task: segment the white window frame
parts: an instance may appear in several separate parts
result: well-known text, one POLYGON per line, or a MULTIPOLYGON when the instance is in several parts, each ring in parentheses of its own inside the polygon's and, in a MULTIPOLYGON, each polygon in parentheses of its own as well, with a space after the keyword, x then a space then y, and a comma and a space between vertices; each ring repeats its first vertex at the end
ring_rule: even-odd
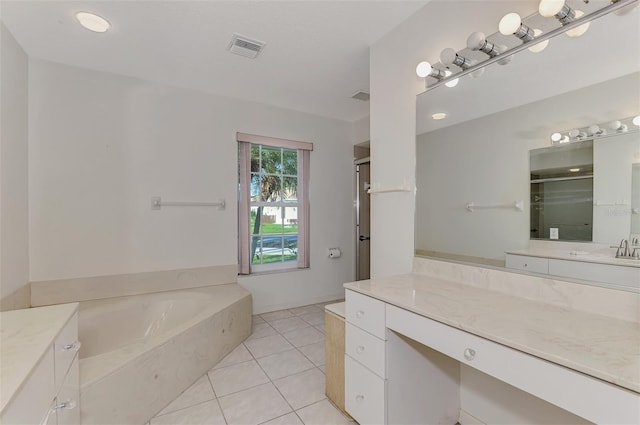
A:
MULTIPOLYGON (((310 153, 313 149, 312 143, 254 135, 245 133, 237 133, 237 141, 239 145, 239 181, 238 204, 238 252, 239 274, 247 274, 295 269, 310 268, 309 251, 309 171, 310 153), (278 148, 293 149, 297 151, 297 181, 298 236, 297 261, 283 262, 251 265, 251 244, 250 213, 252 204, 250 199, 251 163, 251 144, 278 148)), ((266 202, 262 204, 274 207, 293 207, 291 202, 266 202)))

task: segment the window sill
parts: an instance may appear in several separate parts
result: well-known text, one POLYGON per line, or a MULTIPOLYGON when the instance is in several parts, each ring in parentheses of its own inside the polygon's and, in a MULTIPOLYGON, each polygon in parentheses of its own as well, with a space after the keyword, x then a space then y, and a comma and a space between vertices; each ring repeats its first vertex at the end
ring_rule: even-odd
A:
POLYGON ((311 267, 307 268, 301 268, 293 267, 291 268, 287 268, 268 270, 264 270, 253 272, 249 274, 238 274, 239 279, 245 278, 249 278, 253 276, 257 276, 266 275, 286 273, 297 272, 309 271, 311 267))

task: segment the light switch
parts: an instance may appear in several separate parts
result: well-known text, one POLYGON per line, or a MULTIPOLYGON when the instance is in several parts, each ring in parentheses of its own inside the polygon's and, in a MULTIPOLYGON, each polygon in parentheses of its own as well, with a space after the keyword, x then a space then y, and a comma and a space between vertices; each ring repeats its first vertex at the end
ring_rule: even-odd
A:
POLYGON ((559 233, 558 228, 550 228, 550 239, 554 239, 555 240, 559 239, 559 233))

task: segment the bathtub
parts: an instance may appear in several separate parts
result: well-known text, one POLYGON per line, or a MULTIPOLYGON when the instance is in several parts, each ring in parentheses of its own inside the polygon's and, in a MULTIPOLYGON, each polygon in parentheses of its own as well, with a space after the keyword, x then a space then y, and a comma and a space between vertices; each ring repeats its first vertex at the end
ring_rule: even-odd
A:
POLYGON ((245 339, 251 332, 252 297, 247 290, 234 283, 200 288, 81 302, 79 307, 80 371, 81 415, 83 424, 144 424, 245 339))

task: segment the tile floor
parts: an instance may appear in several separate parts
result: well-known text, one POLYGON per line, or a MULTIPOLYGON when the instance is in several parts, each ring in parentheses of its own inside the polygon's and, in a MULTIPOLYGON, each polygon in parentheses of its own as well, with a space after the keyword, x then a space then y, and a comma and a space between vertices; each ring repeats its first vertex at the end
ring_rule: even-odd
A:
POLYGON ((328 302, 253 316, 253 331, 251 336, 152 419, 149 425, 174 425, 178 424, 201 425, 330 425, 357 424, 347 418, 327 400, 325 395, 324 352, 324 307, 328 302))

